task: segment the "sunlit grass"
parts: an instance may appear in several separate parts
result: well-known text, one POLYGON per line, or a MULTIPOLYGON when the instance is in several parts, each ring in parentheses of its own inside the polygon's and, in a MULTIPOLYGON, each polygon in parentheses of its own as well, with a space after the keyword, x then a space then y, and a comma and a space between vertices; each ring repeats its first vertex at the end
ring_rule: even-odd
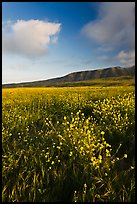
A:
POLYGON ((62 201, 85 202, 95 202, 99 201, 108 202, 129 202, 134 201, 135 192, 134 165, 135 115, 135 98, 134 87, 130 86, 121 86, 115 87, 84 87, 52 88, 26 88, 2 89, 2 167, 2 194, 3 202, 18 202, 23 201, 42 202, 62 201))

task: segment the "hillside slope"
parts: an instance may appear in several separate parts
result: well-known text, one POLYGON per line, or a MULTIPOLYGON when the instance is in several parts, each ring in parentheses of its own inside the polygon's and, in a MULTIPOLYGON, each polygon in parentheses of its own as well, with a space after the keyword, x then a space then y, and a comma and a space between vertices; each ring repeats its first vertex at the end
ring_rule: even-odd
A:
POLYGON ((71 82, 77 82, 89 80, 98 79, 105 79, 113 77, 129 76, 134 77, 135 73, 135 66, 131 66, 133 67, 113 67, 101 69, 87 71, 83 71, 71 73, 62 77, 54 78, 46 80, 29 82, 19 83, 7 84, 3 84, 2 86, 3 88, 18 87, 26 87, 51 86, 59 86, 65 84, 66 84, 66 82, 70 83, 71 82))

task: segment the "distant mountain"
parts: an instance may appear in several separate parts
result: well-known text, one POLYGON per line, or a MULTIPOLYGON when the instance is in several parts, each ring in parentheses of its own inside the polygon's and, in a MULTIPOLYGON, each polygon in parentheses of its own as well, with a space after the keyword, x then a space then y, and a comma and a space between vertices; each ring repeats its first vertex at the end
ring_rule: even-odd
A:
POLYGON ((89 80, 96 79, 106 79, 112 77, 130 76, 134 76, 135 74, 135 64, 134 66, 128 67, 118 67, 120 66, 114 67, 106 68, 94 70, 86 71, 74 72, 69 74, 62 77, 54 78, 46 80, 29 82, 20 83, 4 84, 2 86, 3 88, 18 87, 36 87, 56 86, 61 86, 59 85, 64 84, 67 82, 76 82, 89 80))

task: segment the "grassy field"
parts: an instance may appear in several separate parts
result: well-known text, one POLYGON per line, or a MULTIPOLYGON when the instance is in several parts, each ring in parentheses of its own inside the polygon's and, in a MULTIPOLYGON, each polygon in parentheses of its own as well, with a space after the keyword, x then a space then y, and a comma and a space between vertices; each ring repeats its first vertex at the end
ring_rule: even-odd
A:
POLYGON ((120 77, 113 77, 107 78, 95 79, 83 81, 71 82, 60 83, 60 85, 58 82, 57 86, 73 87, 82 86, 93 86, 91 87, 96 86, 102 87, 115 86, 134 86, 135 84, 135 80, 133 76, 122 76, 120 77))
POLYGON ((26 88, 2 89, 2 198, 3 202, 27 201, 38 202, 68 201, 79 202, 130 202, 135 200, 135 126, 135 97, 134 86, 124 86, 96 87, 90 87, 44 88, 26 88))

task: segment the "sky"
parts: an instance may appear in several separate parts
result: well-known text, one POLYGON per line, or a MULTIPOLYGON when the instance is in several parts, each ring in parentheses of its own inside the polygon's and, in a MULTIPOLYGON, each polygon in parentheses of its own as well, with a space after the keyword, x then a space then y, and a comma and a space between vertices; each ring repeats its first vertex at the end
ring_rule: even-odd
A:
POLYGON ((105 68, 115 66, 131 66, 135 64, 135 2, 3 2, 2 5, 2 83, 13 83, 43 80, 63 76, 72 72, 105 68))

